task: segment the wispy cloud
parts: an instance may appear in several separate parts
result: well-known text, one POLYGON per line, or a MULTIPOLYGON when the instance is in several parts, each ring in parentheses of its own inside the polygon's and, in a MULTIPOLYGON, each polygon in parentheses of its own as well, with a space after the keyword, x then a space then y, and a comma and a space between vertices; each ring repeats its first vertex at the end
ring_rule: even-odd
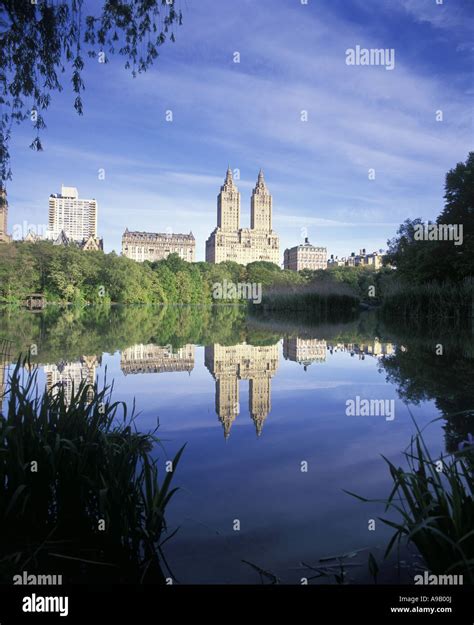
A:
POLYGON ((82 195, 98 197, 100 209, 100 224, 108 249, 120 246, 119 232, 125 227, 161 231, 168 227, 199 233, 198 257, 204 258, 204 241, 215 225, 216 197, 228 164, 241 170, 243 222, 247 219, 250 192, 259 167, 263 165, 274 200, 274 223, 280 227, 282 248, 296 243, 298 228, 308 224, 314 229, 314 243, 326 244, 332 253, 348 253, 346 236, 338 236, 337 228, 351 229, 355 241, 378 241, 379 248, 407 216, 433 217, 441 210, 444 173, 468 153, 472 120, 469 103, 468 56, 455 48, 466 46, 465 32, 474 17, 456 0, 440 6, 429 0, 367 1, 323 0, 310 4, 241 0, 230 3, 201 0, 185 7, 185 20, 175 45, 165 47, 155 68, 133 80, 118 61, 102 66, 90 63, 85 117, 76 118, 62 96, 51 110, 45 155, 36 161, 16 142, 13 150, 18 173, 9 195, 32 215, 47 209, 47 195, 63 182, 80 187, 82 195), (396 67, 389 73, 382 67, 348 67, 345 62, 345 50, 357 44, 373 47, 395 47, 396 67), (455 42, 441 69, 435 54, 441 36, 455 42), (97 181, 97 168, 106 168, 106 181, 97 181), (240 51, 241 63, 232 63, 233 52, 240 51), (437 122, 434 115, 441 108, 445 120, 437 122), (166 122, 165 110, 173 111, 173 122, 166 122), (308 111, 308 122, 301 121, 301 110, 308 111), (368 170, 375 169, 375 180, 368 180, 368 170), (21 181, 28 175, 29 190, 21 181))

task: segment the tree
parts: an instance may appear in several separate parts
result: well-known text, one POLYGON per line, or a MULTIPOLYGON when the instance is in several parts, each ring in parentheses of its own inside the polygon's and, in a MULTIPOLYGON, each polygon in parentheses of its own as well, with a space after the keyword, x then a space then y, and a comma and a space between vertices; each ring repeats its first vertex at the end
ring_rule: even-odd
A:
POLYGON ((445 185, 445 207, 437 219, 437 223, 463 227, 463 240, 461 245, 454 245, 452 241, 440 240, 424 240, 415 238, 416 228, 425 224, 420 218, 412 220, 408 219, 398 228, 397 236, 388 241, 387 261, 397 267, 397 273, 403 280, 420 284, 432 281, 443 282, 447 280, 458 281, 474 274, 474 152, 470 152, 465 163, 459 163, 447 173, 445 185))
POLYGON ((445 207, 437 220, 437 224, 446 224, 462 226, 463 230, 463 244, 458 246, 447 243, 442 244, 443 262, 452 268, 453 272, 460 278, 474 275, 474 152, 470 152, 465 163, 461 162, 447 173, 445 185, 445 207))
POLYGON ((189 264, 178 255, 180 254, 174 252, 169 254, 167 258, 162 261, 157 262, 163 262, 173 273, 177 273, 179 271, 186 271, 189 264))
POLYGON ((474 235, 474 152, 470 152, 465 163, 461 162, 457 164, 455 168, 450 170, 446 175, 445 190, 445 207, 437 220, 437 224, 463 224, 464 235, 474 235))
POLYGON ((423 242, 415 240, 415 236, 416 228, 423 225, 423 221, 420 217, 415 219, 406 219, 400 226, 397 231, 396 236, 386 242, 388 246, 386 257, 386 262, 396 267, 401 277, 409 277, 410 272, 415 272, 417 265, 417 259, 423 246, 423 242))
POLYGON ((161 289, 164 294, 163 302, 168 303, 176 303, 177 299, 177 292, 176 279, 174 274, 164 262, 161 261, 155 264, 153 271, 156 289, 161 289))
POLYGON ((63 90, 60 75, 69 72, 75 98, 74 107, 79 114, 83 113, 81 94, 85 87, 82 75, 84 67, 84 51, 90 57, 108 62, 107 55, 119 54, 125 58, 125 66, 134 76, 147 70, 158 56, 160 47, 168 40, 175 41, 174 26, 182 24, 182 12, 175 8, 175 0, 100 0, 95 15, 83 15, 83 0, 0 0, 0 182, 11 178, 9 150, 8 146, 13 124, 21 122, 29 118, 33 124, 36 134, 30 146, 34 150, 42 150, 39 133, 45 126, 43 114, 50 104, 52 93, 63 90))

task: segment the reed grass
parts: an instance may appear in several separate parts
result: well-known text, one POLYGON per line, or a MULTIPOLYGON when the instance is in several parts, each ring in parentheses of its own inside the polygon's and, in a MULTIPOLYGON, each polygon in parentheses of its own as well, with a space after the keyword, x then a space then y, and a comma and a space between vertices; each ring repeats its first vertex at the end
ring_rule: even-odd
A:
MULTIPOLYGON (((159 483, 157 459, 152 459, 151 452, 159 441, 155 432, 141 433, 135 427, 135 405, 130 412, 124 403, 113 400, 113 386, 104 381, 103 388, 83 382, 73 390, 70 402, 63 386, 57 385, 42 392, 38 391, 37 369, 30 368, 27 359, 18 361, 7 383, 4 414, 0 415, 0 579, 11 583, 11 575, 22 571, 63 574, 68 581, 165 582, 165 569, 171 575, 162 548, 169 536, 164 513, 177 489, 171 487, 173 470, 159 483)), ((182 447, 172 462, 175 471, 182 452, 182 447)))
POLYGON ((302 314, 308 314, 313 318, 326 319, 335 314, 350 315, 357 311, 359 304, 359 299, 348 285, 322 282, 309 285, 277 288, 264 291, 261 304, 257 305, 252 305, 251 310, 255 312, 264 311, 262 312, 283 313, 288 312, 302 314))
MULTIPOLYGON (((394 486, 388 498, 384 500, 385 512, 392 510, 397 513, 398 520, 380 519, 395 530, 385 550, 385 557, 389 556, 394 546, 404 540, 414 544, 430 573, 448 575, 463 575, 463 582, 473 584, 474 578, 474 447, 469 441, 454 453, 438 459, 432 457, 425 443, 422 432, 415 423, 418 432, 412 438, 408 449, 404 453, 408 468, 397 467, 385 457, 394 486)), ((372 501, 354 493, 348 493, 365 502, 372 501)))
POLYGON ((408 285, 397 282, 384 294, 381 311, 383 317, 388 320, 393 319, 400 320, 404 323, 426 327, 438 326, 442 327, 449 323, 451 327, 472 327, 474 309, 474 278, 467 278, 463 281, 458 283, 447 282, 443 284, 434 283, 408 285))

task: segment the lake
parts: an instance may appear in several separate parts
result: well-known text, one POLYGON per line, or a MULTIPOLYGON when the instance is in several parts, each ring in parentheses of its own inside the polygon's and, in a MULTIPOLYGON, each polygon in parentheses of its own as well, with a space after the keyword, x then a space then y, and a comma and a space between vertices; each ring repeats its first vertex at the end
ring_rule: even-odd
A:
MULTIPOLYGON (((405 465, 403 454, 419 424, 433 458, 452 450, 473 431, 473 423, 446 415, 473 407, 474 342, 472 336, 452 338, 411 335, 384 325, 373 311, 350 320, 320 324, 294 319, 252 318, 240 307, 224 306, 214 308, 115 308, 111 310, 51 310, 38 314, 6 309, 0 315, 0 339, 4 339, 0 384, 5 384, 10 369, 20 353, 31 352, 31 362, 39 366, 39 386, 64 385, 68 394, 81 379, 114 381, 114 398, 136 406, 136 425, 141 431, 155 428, 158 419, 162 446, 155 450, 161 469, 185 442, 186 448, 174 476, 174 485, 180 487, 167 510, 168 527, 180 531, 165 544, 165 555, 172 572, 180 583, 261 583, 260 568, 267 583, 276 577, 283 583, 297 583, 316 574, 305 565, 315 566, 320 559, 348 553, 347 582, 370 581, 367 564, 370 551, 381 565, 380 580, 388 582, 413 581, 414 554, 404 552, 400 568, 394 559, 382 563, 384 549, 393 532, 378 517, 390 518, 381 503, 365 503, 344 492, 349 491, 371 499, 386 499, 393 484, 383 455, 397 465, 405 465)), ((335 581, 333 576, 316 580, 324 583, 335 581)))

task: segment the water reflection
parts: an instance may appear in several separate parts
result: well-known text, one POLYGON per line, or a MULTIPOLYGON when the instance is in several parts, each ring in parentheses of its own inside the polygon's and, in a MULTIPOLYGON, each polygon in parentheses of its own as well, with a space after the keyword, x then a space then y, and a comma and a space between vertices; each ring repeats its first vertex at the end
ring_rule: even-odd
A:
POLYGON ((357 343, 328 343, 328 349, 332 355, 335 352, 349 352, 351 356, 357 355, 360 360, 364 360, 365 356, 371 356, 379 358, 394 353, 394 345, 389 342, 381 342, 377 337, 373 341, 356 344, 357 343))
POLYGON ((87 392, 87 399, 92 402, 93 392, 92 386, 96 380, 96 373, 97 367, 101 367, 102 359, 101 355, 82 356, 80 360, 72 362, 68 362, 62 361, 55 364, 48 364, 43 367, 46 379, 46 388, 51 391, 53 396, 57 396, 61 389, 64 394, 66 406, 70 406, 72 398, 82 382, 87 382, 91 387, 87 392))
POLYGON ((435 455, 452 448, 474 431, 473 416, 451 417, 452 411, 472 408, 474 393, 474 345, 471 337, 459 337, 456 343, 446 337, 409 336, 382 325, 375 315, 364 315, 352 322, 312 326, 293 320, 251 319, 241 308, 223 307, 216 310, 182 308, 149 310, 143 308, 39 314, 0 312, 0 337, 12 340, 10 354, 0 354, 0 385, 5 385, 4 365, 13 363, 34 344, 31 360, 43 371, 42 384, 64 389, 67 399, 80 380, 92 381, 107 369, 107 378, 115 380, 115 397, 130 404, 136 399, 139 428, 154 427, 157 417, 169 457, 184 443, 188 443, 180 466, 178 484, 184 488, 170 510, 170 523, 184 527, 168 545, 182 582, 253 582, 252 572, 238 568, 242 559, 252 561, 292 583, 299 583, 298 563, 363 547, 374 549, 384 544, 383 530, 367 533, 367 518, 379 517, 383 510, 369 510, 344 494, 343 489, 373 497, 384 497, 392 488, 381 453, 397 462, 414 428, 404 403, 411 404, 421 425, 442 414, 446 428, 435 428, 428 442, 435 455), (392 422, 368 416, 351 417, 344 413, 346 398, 357 396, 397 401, 397 418, 392 422), (233 518, 243 519, 243 531, 238 535, 231 530, 233 518), (308 461, 309 473, 300 472, 301 460, 308 461), (436 355, 436 344, 443 344, 443 357, 436 355), (228 442, 224 446, 219 428, 228 442))
POLYGON ((215 400, 215 410, 223 426, 225 439, 229 437, 232 424, 240 412, 239 389, 239 380, 249 380, 249 411, 251 418, 255 425, 257 436, 261 435, 264 422, 271 409, 271 379, 279 367, 278 344, 267 346, 256 346, 243 343, 238 345, 226 346, 215 344, 205 347, 205 365, 216 381, 215 400))
POLYGON ((474 430, 471 416, 449 417, 454 413, 472 410, 474 394, 474 342, 472 336, 454 337, 447 332, 445 337, 405 336, 402 328, 393 329, 382 325, 375 315, 364 315, 352 322, 312 326, 297 319, 249 319, 240 307, 201 308, 193 309, 184 307, 180 309, 117 308, 107 312, 90 309, 81 312, 57 311, 36 315, 5 309, 0 312, 0 391, 3 396, 7 376, 6 367, 34 347, 30 361, 43 367, 47 388, 63 388, 68 401, 82 379, 93 383, 102 365, 103 353, 120 353, 120 372, 125 376, 194 371, 197 345, 204 345, 204 365, 215 380, 215 410, 227 440, 233 424, 241 412, 240 381, 248 380, 248 412, 259 437, 272 408, 272 380, 279 367, 280 341, 283 360, 299 364, 305 372, 312 364, 323 364, 334 355, 346 353, 359 360, 374 356, 390 383, 395 385, 401 400, 414 404, 434 400, 437 408, 446 418, 446 447, 451 451, 474 430))
POLYGON ((327 344, 325 340, 317 339, 311 339, 296 337, 285 338, 283 342, 283 354, 285 359, 293 361, 303 365, 305 372, 309 365, 315 362, 324 362, 326 359, 327 344))
POLYGON ((125 375, 130 374, 156 373, 186 371, 191 372, 194 368, 195 346, 191 344, 187 344, 180 348, 175 349, 170 345, 163 346, 152 344, 135 344, 121 351, 121 370, 125 375))

